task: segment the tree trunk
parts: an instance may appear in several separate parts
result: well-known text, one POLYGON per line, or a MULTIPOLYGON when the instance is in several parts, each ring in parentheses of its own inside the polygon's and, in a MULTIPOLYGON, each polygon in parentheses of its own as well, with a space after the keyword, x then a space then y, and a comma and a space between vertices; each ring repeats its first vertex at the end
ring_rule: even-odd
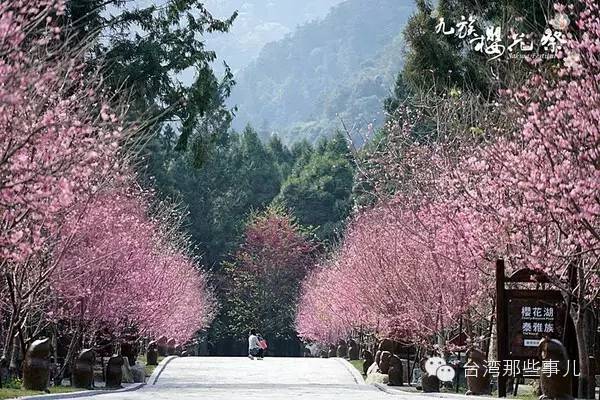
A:
POLYGON ((14 314, 12 314, 10 320, 8 327, 7 334, 5 341, 4 346, 2 357, 3 358, 7 360, 10 360, 12 355, 12 347, 14 339, 14 314))
POLYGON ((81 325, 78 324, 78 329, 74 332, 65 357, 64 362, 59 372, 59 376, 62 378, 67 370, 70 366, 75 356, 75 352, 79 338, 81 334, 81 325))
POLYGON ((21 347, 17 339, 17 335, 13 335, 11 343, 11 354, 9 368, 9 372, 10 376, 15 377, 20 377, 21 373, 22 361, 23 358, 20 351, 21 347))
POLYGON ((28 344, 27 346, 26 340, 23 331, 24 330, 20 327, 18 327, 18 334, 19 342, 18 342, 20 346, 21 352, 24 358, 26 354, 28 349, 28 344))
POLYGON ((12 364, 13 358, 12 356, 13 352, 13 345, 15 342, 15 330, 19 322, 20 307, 18 305, 12 282, 11 277, 8 273, 5 273, 4 277, 6 281, 7 287, 9 292, 12 309, 10 318, 8 326, 7 336, 5 342, 3 352, 3 358, 8 359, 12 364))
POLYGON ((580 309, 578 310, 574 319, 579 357, 579 370, 580 374, 578 384, 578 398, 589 399, 594 399, 595 393, 595 387, 594 383, 595 377, 592 373, 592 370, 589 355, 588 334, 588 320, 585 311, 580 309))
POLYGON ((497 325, 494 317, 492 315, 492 320, 490 323, 489 338, 487 350, 487 361, 494 360, 498 360, 497 343, 497 325))

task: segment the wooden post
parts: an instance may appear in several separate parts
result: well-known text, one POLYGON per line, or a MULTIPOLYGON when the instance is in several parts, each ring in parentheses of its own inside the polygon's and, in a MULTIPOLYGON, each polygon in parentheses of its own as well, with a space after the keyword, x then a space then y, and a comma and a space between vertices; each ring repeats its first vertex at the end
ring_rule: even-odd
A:
POLYGON ((497 349, 499 365, 498 388, 498 397, 507 397, 507 378, 504 374, 504 364, 508 357, 508 317, 506 300, 505 295, 505 265, 504 260, 500 259, 496 261, 496 320, 497 328, 496 333, 497 349))

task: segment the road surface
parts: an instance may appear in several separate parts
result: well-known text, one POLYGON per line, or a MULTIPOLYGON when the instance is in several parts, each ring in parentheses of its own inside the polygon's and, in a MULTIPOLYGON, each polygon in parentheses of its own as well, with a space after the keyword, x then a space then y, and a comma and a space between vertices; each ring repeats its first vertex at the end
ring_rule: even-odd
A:
POLYGON ((101 400, 175 400, 197 399, 216 400, 291 400, 365 400, 396 399, 404 397, 387 394, 372 386, 365 385, 349 364, 339 359, 299 358, 266 358, 262 360, 251 360, 247 358, 192 357, 172 359, 158 377, 155 384, 150 382, 139 390, 121 393, 104 394, 97 398, 101 400))

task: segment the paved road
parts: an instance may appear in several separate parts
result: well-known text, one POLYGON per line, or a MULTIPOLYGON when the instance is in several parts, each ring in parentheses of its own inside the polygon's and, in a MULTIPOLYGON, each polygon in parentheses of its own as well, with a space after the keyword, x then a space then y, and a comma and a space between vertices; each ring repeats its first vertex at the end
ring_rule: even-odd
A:
POLYGON ((98 400, 184 400, 188 399, 227 400, 291 400, 364 400, 397 399, 402 397, 387 394, 371 386, 362 384, 352 372, 350 365, 338 359, 284 358, 267 358, 261 361, 244 358, 177 358, 171 361, 160 375, 155 385, 150 382, 144 387, 136 391, 101 395, 98 400))

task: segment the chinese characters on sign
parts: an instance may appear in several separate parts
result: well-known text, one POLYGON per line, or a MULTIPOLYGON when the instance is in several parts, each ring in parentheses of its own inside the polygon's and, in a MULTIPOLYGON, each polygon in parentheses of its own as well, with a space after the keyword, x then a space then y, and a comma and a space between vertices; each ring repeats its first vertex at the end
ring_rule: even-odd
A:
MULTIPOLYGON (((533 334, 547 334, 551 335, 555 332, 554 325, 554 307, 541 307, 521 306, 522 329, 521 330, 524 336, 527 336, 533 334)), ((540 341, 537 339, 524 339, 524 347, 537 347, 540 341)))
POLYGON ((508 307, 509 319, 509 350, 511 358, 520 359, 537 358, 537 348, 542 337, 561 338, 564 327, 564 321, 565 315, 563 302, 560 297, 552 298, 545 298, 541 296, 525 295, 521 292, 517 291, 508 291, 509 295, 508 307))
POLYGON ((546 58, 552 58, 567 40, 564 31, 569 27, 569 18, 561 14, 550 21, 552 28, 547 28, 540 39, 535 39, 533 34, 517 33, 512 31, 505 37, 501 26, 487 26, 484 31, 479 31, 477 27, 477 18, 472 15, 468 17, 462 16, 460 21, 454 24, 448 23, 443 17, 439 17, 435 29, 435 33, 454 37, 461 40, 466 40, 474 51, 488 55, 490 60, 494 60, 508 54, 513 58, 517 51, 525 55, 533 52, 536 48, 544 50, 546 58))

